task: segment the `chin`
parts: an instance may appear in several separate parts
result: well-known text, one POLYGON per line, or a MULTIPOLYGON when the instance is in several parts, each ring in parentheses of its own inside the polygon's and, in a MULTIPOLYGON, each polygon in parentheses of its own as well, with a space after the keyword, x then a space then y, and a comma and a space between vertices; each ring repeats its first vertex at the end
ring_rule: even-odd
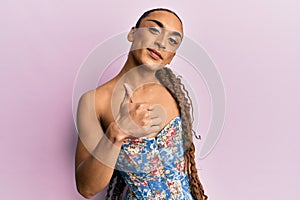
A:
POLYGON ((155 71, 163 68, 164 67, 166 66, 162 64, 160 64, 147 62, 147 63, 142 66, 146 69, 145 70, 155 71))
POLYGON ((144 70, 150 71, 148 70, 154 71, 158 70, 166 66, 165 65, 162 61, 163 60, 156 60, 149 56, 145 49, 141 50, 143 51, 135 51, 133 52, 133 56, 137 62, 136 64, 137 64, 142 67, 146 69, 144 70))
POLYGON ((155 60, 151 58, 146 58, 148 59, 144 59, 144 65, 146 65, 150 68, 156 69, 160 69, 164 67, 166 64, 164 63, 160 60, 155 60))

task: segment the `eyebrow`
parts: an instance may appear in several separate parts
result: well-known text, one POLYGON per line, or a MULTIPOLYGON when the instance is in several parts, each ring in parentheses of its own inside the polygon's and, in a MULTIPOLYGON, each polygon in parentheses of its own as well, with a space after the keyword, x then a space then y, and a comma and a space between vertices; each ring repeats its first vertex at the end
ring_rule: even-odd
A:
MULTIPOLYGON (((146 21, 150 21, 156 23, 159 27, 164 28, 166 27, 159 21, 154 19, 150 19, 146 21)), ((172 34, 178 36, 182 39, 182 35, 178 32, 177 31, 173 31, 172 34)))

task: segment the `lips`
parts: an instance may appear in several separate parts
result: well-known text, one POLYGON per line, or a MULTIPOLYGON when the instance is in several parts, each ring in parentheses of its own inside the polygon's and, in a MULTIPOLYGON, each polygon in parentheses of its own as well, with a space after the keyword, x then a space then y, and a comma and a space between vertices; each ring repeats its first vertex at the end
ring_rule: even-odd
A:
POLYGON ((149 51, 150 51, 151 56, 155 58, 153 59, 160 59, 158 58, 163 59, 160 53, 157 51, 153 49, 149 48, 146 49, 149 51))

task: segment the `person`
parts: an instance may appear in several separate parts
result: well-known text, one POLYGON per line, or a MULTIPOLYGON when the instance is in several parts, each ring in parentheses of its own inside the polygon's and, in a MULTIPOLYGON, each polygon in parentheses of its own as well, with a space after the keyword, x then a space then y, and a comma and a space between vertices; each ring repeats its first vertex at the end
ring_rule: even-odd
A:
POLYGON ((122 199, 125 192, 125 199, 190 199, 203 200, 208 198, 198 177, 195 161, 195 147, 193 143, 192 114, 192 103, 184 86, 181 82, 181 78, 168 67, 175 55, 183 39, 183 25, 181 20, 175 12, 165 8, 156 8, 145 12, 139 19, 134 27, 129 31, 127 39, 132 43, 126 62, 120 72, 109 81, 93 90, 87 92, 82 95, 78 103, 77 118, 78 139, 75 160, 75 174, 77 191, 86 198, 90 198, 100 192, 108 185, 106 199, 122 199))

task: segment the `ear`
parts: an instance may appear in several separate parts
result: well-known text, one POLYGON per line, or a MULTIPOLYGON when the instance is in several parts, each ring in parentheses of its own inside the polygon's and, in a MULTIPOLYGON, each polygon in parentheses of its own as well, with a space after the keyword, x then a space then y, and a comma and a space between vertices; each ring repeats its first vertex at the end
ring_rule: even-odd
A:
POLYGON ((129 42, 133 42, 136 29, 135 27, 132 27, 130 31, 127 36, 127 38, 129 42))

